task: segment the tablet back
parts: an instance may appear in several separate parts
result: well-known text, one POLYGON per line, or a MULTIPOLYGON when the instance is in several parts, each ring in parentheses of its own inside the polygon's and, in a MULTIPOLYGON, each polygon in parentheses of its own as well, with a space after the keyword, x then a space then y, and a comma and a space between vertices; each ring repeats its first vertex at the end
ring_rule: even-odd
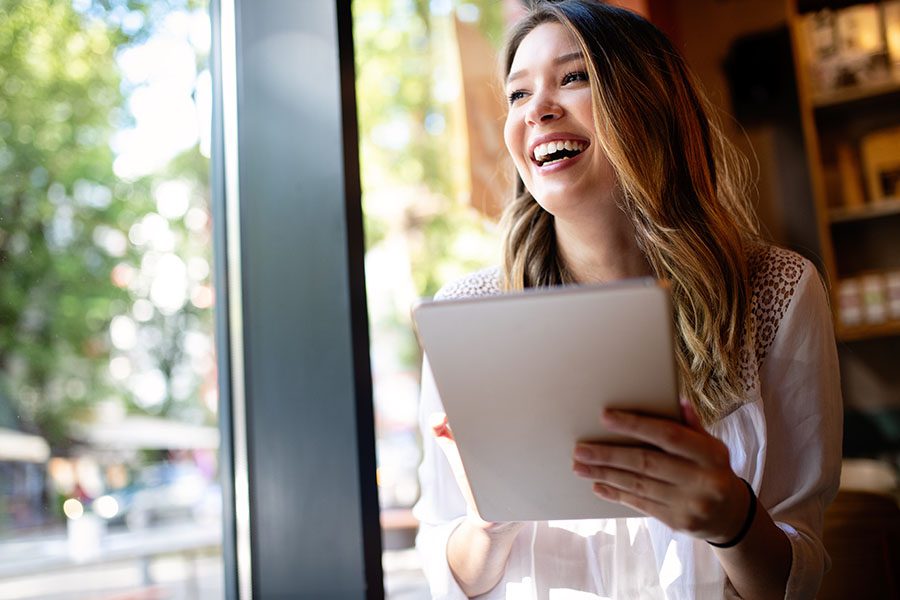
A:
POLYGON ((488 521, 552 520, 638 516, 632 509, 602 500, 592 493, 590 482, 573 474, 573 449, 578 440, 627 441, 611 437, 599 423, 603 407, 615 407, 679 418, 677 379, 673 348, 672 312, 668 291, 649 278, 599 286, 558 288, 478 298, 421 303, 413 311, 419 339, 427 355, 480 515, 488 521))

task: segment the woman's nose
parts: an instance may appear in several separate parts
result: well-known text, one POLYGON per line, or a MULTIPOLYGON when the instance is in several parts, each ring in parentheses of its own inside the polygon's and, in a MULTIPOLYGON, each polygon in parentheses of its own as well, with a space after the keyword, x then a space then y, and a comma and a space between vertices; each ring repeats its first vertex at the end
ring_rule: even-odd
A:
POLYGON ((554 100, 548 96, 539 96, 534 98, 526 114, 526 119, 529 124, 537 124, 555 120, 561 117, 563 112, 561 107, 554 100))

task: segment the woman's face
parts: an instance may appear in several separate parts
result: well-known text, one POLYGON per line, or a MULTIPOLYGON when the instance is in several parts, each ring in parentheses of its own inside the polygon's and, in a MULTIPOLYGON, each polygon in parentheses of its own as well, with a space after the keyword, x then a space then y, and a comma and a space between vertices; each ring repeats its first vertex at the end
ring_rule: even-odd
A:
POLYGON ((585 60, 575 40, 561 24, 546 23, 536 27, 521 42, 515 54, 506 85, 509 106, 504 131, 506 146, 526 187, 545 210, 558 217, 578 215, 607 200, 615 189, 615 172, 597 141, 593 120, 591 92, 585 60))

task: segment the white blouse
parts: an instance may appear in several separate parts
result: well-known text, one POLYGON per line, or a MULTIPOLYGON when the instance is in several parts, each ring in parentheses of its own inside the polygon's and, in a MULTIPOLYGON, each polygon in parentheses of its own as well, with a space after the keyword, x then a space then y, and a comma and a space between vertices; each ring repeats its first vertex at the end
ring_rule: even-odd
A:
MULTIPOLYGON (((821 543, 823 512, 838 490, 842 447, 842 405, 836 349, 826 293, 814 265, 796 254, 769 246, 751 257, 752 288, 751 318, 743 354, 745 401, 708 429, 729 447, 733 472, 750 482, 760 501, 790 541, 793 555, 786 599, 814 598, 830 560, 821 543)), ((577 600, 601 598, 691 600, 737 597, 710 545, 649 518, 530 522, 517 535, 502 579, 494 589, 479 598, 494 599, 577 600)), ((444 411, 426 360, 424 367, 419 414, 425 452, 419 471, 422 495, 413 512, 421 523, 416 542, 433 598, 466 599, 447 565, 446 547, 450 534, 465 517, 466 505, 444 456, 435 443, 427 420, 430 414, 444 411)), ((478 272, 444 288, 437 298, 473 297, 500 293, 498 268, 478 272)))

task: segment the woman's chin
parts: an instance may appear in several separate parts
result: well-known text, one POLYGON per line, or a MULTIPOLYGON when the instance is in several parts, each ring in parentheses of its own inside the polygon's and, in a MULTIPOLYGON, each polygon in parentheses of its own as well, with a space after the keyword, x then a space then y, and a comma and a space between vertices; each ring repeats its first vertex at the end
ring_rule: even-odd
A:
POLYGON ((565 218, 568 216, 574 216, 584 211, 585 207, 589 205, 591 200, 586 198, 580 197, 576 194, 561 192, 563 193, 543 194, 540 198, 536 198, 537 201, 545 211, 557 218, 565 218))

